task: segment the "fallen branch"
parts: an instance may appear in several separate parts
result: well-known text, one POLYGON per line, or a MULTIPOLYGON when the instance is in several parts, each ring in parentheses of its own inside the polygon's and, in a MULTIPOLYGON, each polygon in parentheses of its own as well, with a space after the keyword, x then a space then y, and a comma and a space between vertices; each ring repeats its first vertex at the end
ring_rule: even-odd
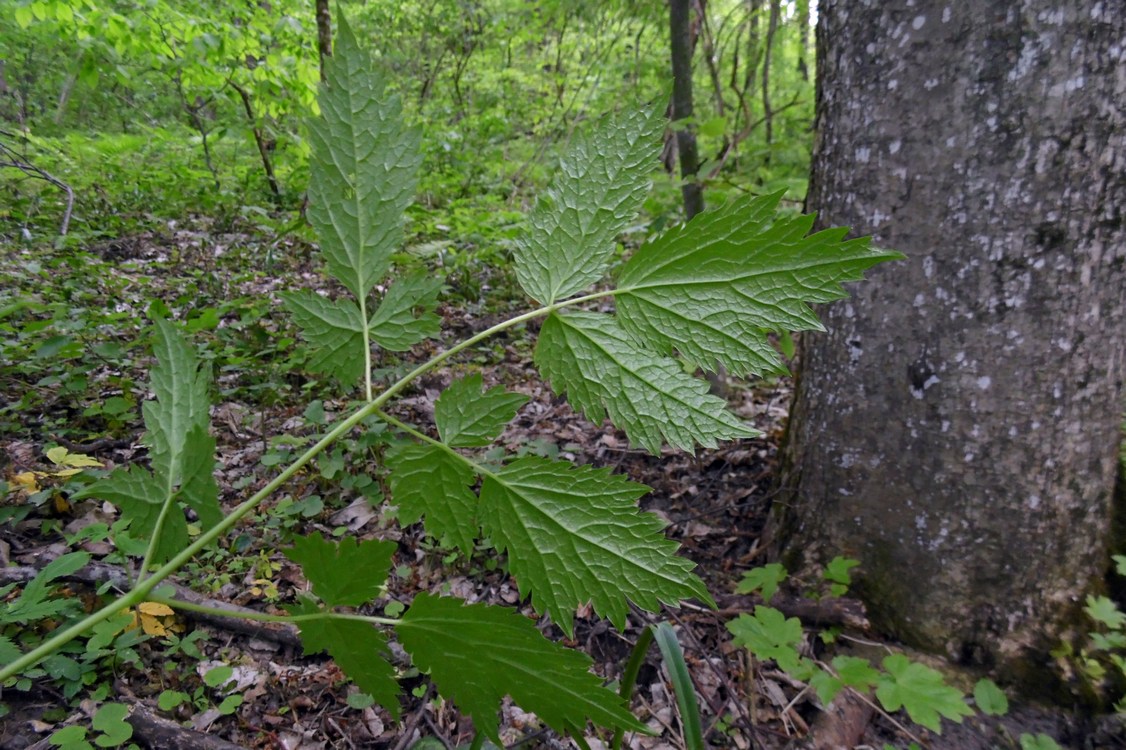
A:
MULTIPOLYGON (((187 616, 215 627, 297 648, 301 645, 296 627, 285 623, 269 623, 243 619, 242 615, 259 613, 252 609, 209 598, 177 584, 167 583, 174 591, 174 598, 189 603, 230 612, 230 617, 198 612, 182 612, 187 616)), ((85 583, 95 587, 108 583, 118 589, 127 590, 130 585, 128 573, 120 567, 100 562, 92 562, 63 579, 85 583)), ((34 566, 21 566, 0 569, 0 583, 22 583, 32 580, 38 573, 40 568, 52 561, 45 556, 34 566)))
MULTIPOLYGON (((828 626, 837 625, 862 632, 870 631, 870 626, 864 605, 858 600, 843 598, 833 598, 814 600, 798 597, 792 597, 779 593, 771 598, 769 605, 789 617, 796 617, 806 624, 812 626, 828 626)), ((762 597, 755 595, 723 595, 716 597, 719 608, 713 614, 730 617, 745 613, 753 612, 755 606, 764 604, 762 597)))

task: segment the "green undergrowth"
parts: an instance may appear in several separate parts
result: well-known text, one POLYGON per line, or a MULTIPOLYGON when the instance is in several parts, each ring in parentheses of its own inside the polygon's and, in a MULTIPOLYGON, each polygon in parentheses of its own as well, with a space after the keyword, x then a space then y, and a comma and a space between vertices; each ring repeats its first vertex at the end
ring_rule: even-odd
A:
MULTIPOLYGON (((637 218, 649 195, 666 124, 659 106, 626 107, 573 135, 556 175, 513 232, 513 215, 499 215, 523 309, 491 318, 467 338, 444 337, 437 302, 447 292, 449 277, 412 258, 405 216, 418 191, 422 139, 344 22, 307 138, 311 150, 308 219, 316 232, 324 268, 320 284, 243 289, 201 251, 198 268, 164 281, 169 298, 129 303, 126 272, 93 288, 103 310, 152 323, 121 337, 149 372, 145 383, 75 381, 70 391, 103 406, 91 419, 141 411, 145 427, 132 462, 108 471, 74 451, 53 451, 59 471, 20 474, 16 497, 60 509, 93 500, 106 520, 68 534, 71 551, 5 601, 0 617, 0 685, 30 689, 64 665, 81 682, 105 669, 139 670, 122 638, 192 656, 200 645, 168 631, 168 613, 230 614, 183 598, 165 582, 176 574, 219 593, 239 575, 263 609, 240 616, 297 626, 307 656, 328 652, 341 671, 395 720, 402 712, 401 693, 428 685, 471 717, 479 739, 499 742, 498 711, 505 696, 584 748, 591 723, 605 736, 649 730, 630 710, 629 696, 609 689, 588 656, 545 636, 533 616, 573 638, 577 613, 587 610, 625 631, 633 608, 653 613, 688 599, 714 605, 705 584, 664 533, 662 519, 637 507, 649 488, 615 472, 532 451, 498 452, 495 443, 530 397, 455 367, 423 424, 398 402, 420 383, 498 337, 536 337, 524 350, 552 391, 596 423, 608 417, 638 447, 658 457, 667 446, 687 451, 760 434, 735 416, 695 373, 725 369, 733 378, 785 372, 772 333, 821 327, 810 305, 837 299, 873 265, 901 257, 835 229, 810 234, 815 219, 779 210, 783 193, 735 195, 714 210, 658 233, 637 218), (440 577, 454 568, 470 576, 496 559, 524 605, 518 609, 456 597, 440 577), (53 583, 90 561, 84 542, 122 566, 126 579, 78 607, 53 583), (221 428, 246 445, 240 456, 263 469, 221 488, 216 433, 221 428), (379 519, 361 535, 344 524, 298 527, 349 500, 379 519), (299 401, 284 423, 265 425, 233 407, 236 402, 299 401), (284 601, 276 584, 283 566, 308 584, 284 601), (401 550, 397 530, 419 523, 430 542, 401 550), (392 598, 389 587, 408 577, 414 587, 392 598), (410 661, 391 659, 393 640, 410 661), (268 552, 279 545, 285 562, 268 552)), ((44 347, 41 330, 61 337, 40 373, 11 372, 34 398, 89 362, 87 330, 119 332, 118 320, 82 316, 68 329, 67 293, 12 313, 6 352, 44 347)), ((158 698, 170 713, 218 701, 195 683, 158 698)), ((67 728, 55 739, 80 743, 96 731, 118 743, 116 708, 83 733, 67 728)), ((652 630, 666 663, 687 681, 670 628, 652 630)), ((77 417, 30 401, 60 429, 77 417)), ((686 724, 695 709, 683 689, 679 704, 686 724)), ((205 688, 223 686, 228 677, 204 673, 205 688)), ((145 274, 144 252, 128 269, 145 274)), ((217 707, 238 711, 228 692, 217 707)))
MULTIPOLYGON (((742 614, 727 624, 735 645, 744 647, 760 662, 770 662, 806 688, 823 711, 843 692, 849 691, 885 714, 910 748, 926 747, 929 739, 890 717, 894 714, 904 713, 916 726, 941 736, 945 722, 960 723, 977 714, 988 717, 1002 717, 1010 711, 1008 697, 990 678, 979 678, 968 693, 938 670, 886 645, 852 639, 842 633, 841 627, 806 628, 797 617, 788 617, 770 603, 781 587, 791 588, 787 571, 780 563, 774 563, 745 572, 735 591, 742 594, 758 594, 764 603, 755 606, 752 613, 742 614), (872 656, 873 647, 884 652, 882 656, 872 656)), ((816 584, 800 588, 803 598, 821 600, 845 596, 852 581, 850 571, 859 561, 838 557, 828 562, 816 584)), ((1058 750, 1058 744, 1046 734, 1026 734, 1014 737, 1001 732, 997 741, 1022 750, 1058 750)), ((1088 611, 1100 606, 1101 623, 1116 633, 1123 627, 1122 615, 1114 616, 1104 602, 1088 601, 1088 611)), ((1095 634, 1093 646, 1109 647, 1105 637, 1095 634)), ((1084 659, 1092 660, 1091 652, 1083 651, 1084 659)), ((1107 654, 1117 661, 1122 662, 1120 656, 1107 654)))

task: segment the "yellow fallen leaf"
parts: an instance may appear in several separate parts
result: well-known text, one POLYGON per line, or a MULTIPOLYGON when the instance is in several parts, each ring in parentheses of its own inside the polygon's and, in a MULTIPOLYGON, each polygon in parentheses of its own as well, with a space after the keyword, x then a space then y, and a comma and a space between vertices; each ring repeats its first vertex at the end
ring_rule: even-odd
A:
POLYGON ((49 450, 46 453, 48 459, 56 465, 74 467, 100 467, 104 464, 91 457, 80 453, 70 453, 65 447, 57 446, 49 450))
POLYGON ((165 604, 153 602, 144 602, 138 605, 135 617, 135 626, 139 625, 145 634, 156 636, 164 636, 176 630, 174 619, 174 610, 165 604))
POLYGON ((144 602, 138 605, 138 610, 143 614, 151 616, 169 616, 174 615, 174 610, 170 607, 162 603, 154 602, 144 602))
POLYGON ((40 491, 36 472, 28 471, 16 474, 13 478, 14 483, 31 494, 35 493, 40 491))

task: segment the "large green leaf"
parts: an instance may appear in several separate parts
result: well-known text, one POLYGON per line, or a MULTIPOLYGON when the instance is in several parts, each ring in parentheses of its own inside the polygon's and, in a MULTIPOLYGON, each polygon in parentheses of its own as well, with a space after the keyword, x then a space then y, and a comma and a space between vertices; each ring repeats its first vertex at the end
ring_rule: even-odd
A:
POLYGON ((322 115, 308 123, 311 148, 308 218, 319 238, 329 272, 361 300, 387 272, 392 252, 399 246, 402 236, 402 215, 415 193, 417 170, 421 162, 418 131, 404 126, 398 97, 385 95, 385 84, 370 56, 359 47, 345 18, 341 15, 334 53, 326 63, 327 80, 318 99, 322 115))
POLYGON ((441 320, 434 312, 435 302, 442 285, 441 279, 427 276, 419 271, 395 280, 385 294, 378 308, 370 319, 371 335, 384 349, 395 351, 405 351, 415 344, 427 338, 436 336, 441 330, 441 320))
POLYGON ((660 147, 659 135, 665 124, 660 112, 651 108, 629 108, 576 140, 559 164, 558 175, 528 217, 528 230, 514 249, 518 282, 531 297, 546 305, 563 299, 585 288, 602 276, 620 234, 634 218, 648 192, 650 174, 655 166, 660 147))
POLYGON ((215 441, 209 434, 208 372, 200 364, 194 350, 171 323, 157 318, 154 346, 158 361, 152 372, 152 387, 157 399, 144 403, 143 410, 147 430, 146 440, 150 446, 152 471, 136 466, 117 469, 110 475, 75 493, 74 498, 99 497, 118 505, 134 536, 151 542, 153 553, 151 562, 164 562, 189 544, 187 520, 180 503, 194 510, 203 528, 209 528, 222 521, 223 515, 218 502, 218 487, 213 477, 215 441), (152 540, 159 527, 159 538, 152 540))
POLYGON ((961 724, 963 717, 973 715, 961 691, 947 684, 940 672, 917 662, 912 661, 902 654, 893 654, 884 658, 882 664, 887 673, 879 679, 876 688, 877 697, 886 710, 893 712, 903 707, 913 721, 937 733, 941 733, 941 716, 961 724))
MULTIPOLYGON (((49 617, 59 616, 67 611, 80 609, 80 605, 76 599, 53 599, 51 583, 57 579, 71 574, 83 567, 91 560, 91 554, 84 552, 71 552, 62 555, 49 563, 30 581, 25 585, 20 595, 12 601, 0 601, 0 623, 26 623, 49 617)), ((4 644, 0 643, 0 657, 4 656, 4 644)), ((14 644, 8 643, 14 649, 14 644)), ((5 663, 1 658, 0 663, 5 663)))
POLYGON ((708 394, 708 383, 686 373, 677 361, 642 348, 609 316, 585 311, 565 314, 551 314, 543 324, 534 355, 535 363, 557 393, 563 393, 593 421, 600 422, 607 412, 614 424, 624 430, 631 440, 654 454, 659 454, 663 440, 683 450, 694 450, 696 444, 713 447, 721 440, 756 436, 760 433, 742 423, 729 412, 723 399, 708 394))
POLYGON ((146 402, 142 408, 147 431, 146 440, 151 450, 150 457, 153 470, 170 491, 182 481, 183 464, 187 457, 185 447, 190 432, 197 426, 206 430, 209 424, 209 400, 208 393, 210 374, 200 363, 193 347, 183 337, 172 323, 158 317, 155 321, 154 347, 157 363, 151 371, 150 380, 155 400, 146 402))
POLYGON ((359 542, 351 536, 338 540, 327 540, 317 531, 311 535, 295 538, 291 548, 284 550, 286 556, 300 565, 314 592, 328 606, 360 606, 376 598, 386 582, 396 544, 390 541, 370 540, 359 542))
POLYGON ((443 392, 435 403, 435 422, 444 442, 454 447, 483 447, 493 442, 516 413, 528 400, 527 396, 508 392, 498 385, 483 392, 483 380, 479 372, 453 382, 443 392))
POLYGON ((674 603, 691 596, 712 603, 705 586, 693 573, 692 562, 675 554, 678 545, 661 534, 665 524, 654 514, 638 512, 636 501, 649 490, 607 470, 528 456, 486 477, 482 486, 480 516, 483 529, 500 551, 508 551, 510 571, 517 579, 522 595, 532 594, 534 607, 550 616, 568 635, 572 634, 574 609, 590 601, 597 613, 610 619, 618 629, 624 629, 628 600, 652 612, 663 602, 674 603))
MULTIPOLYGON (((340 669, 352 679, 361 690, 369 694, 397 720, 401 710, 398 700, 399 688, 393 668, 384 656, 388 651, 386 637, 368 622, 326 617, 299 621, 300 636, 305 654, 311 654, 326 651, 333 657, 340 669)), ((290 615, 315 615, 326 613, 310 598, 301 596, 297 604, 285 605, 290 615)))
POLYGON ((302 336, 309 342, 307 366, 310 372, 324 372, 347 384, 355 383, 363 376, 365 361, 363 350, 364 321, 355 302, 346 299, 333 301, 306 289, 290 292, 283 292, 280 296, 302 330, 302 336))
POLYGON ((808 235, 814 216, 779 216, 776 211, 782 192, 771 195, 736 199, 718 210, 704 213, 640 248, 623 267, 617 279, 616 305, 620 325, 640 342, 665 352, 675 349, 694 365, 714 372, 718 364, 737 375, 786 372, 785 367, 767 337, 767 332, 823 329, 808 303, 823 303, 847 296, 841 283, 861 279, 863 272, 877 263, 902 256, 894 252, 869 248, 868 238, 843 241, 848 229, 832 229, 808 235))
MULTIPOLYGON (((111 502, 120 509, 123 521, 128 522, 132 536, 138 539, 149 540, 155 532, 157 523, 168 497, 165 493, 164 483, 152 473, 140 466, 130 466, 116 470, 111 474, 74 494, 74 500, 95 497, 111 502)), ((154 561, 164 562, 188 545, 190 541, 186 521, 182 513, 170 513, 166 515, 162 526, 161 535, 155 548, 154 561)))
POLYGON ((399 520, 405 524, 413 523, 424 517, 427 532, 436 538, 448 537, 454 545, 468 555, 473 553, 477 527, 476 519, 478 499, 470 488, 477 479, 469 464, 436 445, 403 445, 388 451, 387 463, 391 471, 389 480, 394 502, 399 506, 399 520))
POLYGON ((481 604, 465 605, 457 599, 435 597, 421 592, 396 628, 400 641, 420 670, 429 671, 440 691, 472 716, 475 726, 499 744, 497 713, 504 695, 510 695, 517 704, 536 715, 549 726, 561 733, 580 734, 588 719, 603 727, 647 731, 627 710, 624 701, 589 671, 590 658, 545 639, 530 620, 509 609, 481 604))

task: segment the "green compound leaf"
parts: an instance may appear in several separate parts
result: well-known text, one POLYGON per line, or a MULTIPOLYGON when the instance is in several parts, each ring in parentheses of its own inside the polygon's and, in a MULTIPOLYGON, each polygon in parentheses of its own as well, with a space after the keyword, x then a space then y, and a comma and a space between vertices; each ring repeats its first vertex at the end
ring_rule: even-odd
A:
POLYGON ((346 537, 338 541, 324 539, 318 531, 308 536, 295 538, 293 547, 283 551, 287 557, 300 565, 314 592, 328 606, 359 606, 375 599, 386 581, 396 544, 390 541, 370 540, 359 542, 353 537, 346 537))
MULTIPOLYGON (((162 482, 150 472, 137 465, 116 470, 109 476, 73 494, 74 499, 97 497, 113 503, 120 509, 123 520, 128 522, 132 536, 138 539, 148 539, 153 535, 166 499, 162 482)), ((186 520, 181 514, 169 513, 165 519, 154 557, 154 561, 165 561, 190 543, 186 520)))
POLYGON ((712 600, 701 580, 693 574, 693 563, 675 554, 678 545, 661 534, 665 524, 654 514, 638 512, 636 501, 649 489, 603 469, 599 469, 529 456, 485 477, 481 492, 480 525, 500 551, 508 550, 510 571, 517 578, 522 596, 531 592, 536 609, 547 614, 569 637, 573 631, 573 612, 589 600, 598 614, 611 620, 619 630, 624 628, 628 600, 649 611, 657 611, 661 602, 674 603, 693 596, 712 605, 712 600))
POLYGON ((189 544, 187 521, 180 507, 164 509, 170 505, 182 503, 195 511, 203 528, 210 528, 222 520, 223 514, 218 502, 218 487, 213 476, 215 441, 209 434, 208 372, 199 362, 194 350, 171 323, 157 317, 154 348, 159 362, 152 372, 152 387, 157 399, 142 405, 147 430, 146 441, 151 447, 152 472, 136 466, 116 470, 109 476, 75 493, 74 498, 99 497, 118 505, 134 537, 151 539, 158 532, 151 561, 158 563, 168 560, 189 544))
POLYGON ((879 671, 873 667, 869 660, 859 657, 842 655, 834 658, 831 663, 839 678, 843 684, 865 693, 872 687, 877 684, 881 676, 879 671))
POLYGON ((1009 712, 1009 703, 1006 695, 995 682, 987 678, 983 678, 976 683, 973 692, 975 704, 984 714, 992 716, 1003 716, 1009 712))
POLYGON ((516 413, 528 400, 527 396, 507 392, 503 387, 497 386, 482 392, 483 384, 482 376, 476 373, 454 382, 444 390, 435 403, 435 422, 444 442, 453 447, 485 447, 493 442, 516 413))
POLYGON ((122 745, 132 737, 134 729, 126 720, 129 713, 129 708, 123 704, 115 703, 107 703, 100 707, 92 719, 92 727, 102 733, 102 736, 96 738, 94 743, 101 747, 116 747, 122 745))
POLYGON ((563 393, 594 422, 600 422, 607 412, 615 425, 623 429, 632 441, 659 456, 662 440, 691 452, 696 446, 713 447, 721 440, 755 436, 761 433, 743 424, 727 410, 724 400, 708 394, 708 383, 685 373, 679 362, 641 348, 623 331, 614 318, 596 313, 576 312, 565 315, 551 314, 543 324, 534 354, 534 361, 557 394, 563 393))
POLYGON ((324 372, 347 384, 353 383, 363 376, 364 366, 363 345, 363 321, 359 308, 352 300, 330 300, 308 290, 280 293, 283 302, 301 329, 302 335, 310 345, 307 366, 310 372, 324 372))
POLYGON ((941 733, 941 716, 961 724, 963 717, 972 715, 973 711, 966 705, 961 691, 947 685, 941 673, 924 665, 911 661, 903 654, 892 654, 881 662, 887 674, 881 677, 876 688, 876 694, 884 708, 890 712, 904 708, 913 721, 937 733, 941 733))
POLYGON ((389 482, 394 501, 399 507, 400 523, 411 524, 424 517, 426 531, 437 539, 448 537, 454 545, 468 556, 473 553, 477 527, 477 497, 470 488, 476 481, 476 476, 468 464, 439 447, 432 445, 407 445, 394 448, 388 452, 387 463, 391 471, 389 482))
MULTIPOLYGON (((397 720, 401 710, 398 700, 399 690, 394 669, 384 656, 388 651, 386 637, 367 622, 326 617, 298 622, 303 649, 307 655, 327 650, 342 671, 350 677, 362 691, 368 693, 397 720)), ((303 595, 295 605, 285 605, 290 615, 312 615, 325 613, 316 603, 303 595)))
POLYGON ((146 441, 151 450, 150 454, 153 471, 165 484, 169 490, 181 483, 184 463, 187 458, 188 435, 194 427, 208 428, 210 403, 208 393, 210 374, 200 363, 194 349, 170 322, 158 317, 155 321, 154 352, 158 362, 151 372, 151 384, 156 400, 145 402, 142 409, 147 430, 146 441))
POLYGON ((741 198, 669 231, 639 249, 623 267, 617 281, 616 305, 620 325, 640 342, 664 352, 675 350, 695 366, 714 372, 718 363, 735 375, 787 372, 767 335, 769 331, 824 330, 808 303, 823 303, 847 296, 840 283, 861 279, 864 271, 882 261, 903 257, 898 253, 870 248, 867 238, 843 241, 848 229, 831 229, 807 236, 815 216, 781 217, 775 213, 782 192, 766 196, 741 198))
POLYGON ((425 339, 437 336, 441 329, 441 320, 434 312, 437 296, 442 286, 441 279, 428 277, 422 273, 413 273, 395 281, 384 295, 380 305, 370 320, 371 336, 385 349, 392 351, 405 351, 415 344, 425 339))
POLYGON ((581 734, 588 719, 599 726, 646 732, 618 695, 601 685, 601 680, 589 671, 591 661, 587 656, 547 640, 530 620, 509 609, 481 604, 465 605, 457 599, 435 597, 421 592, 396 627, 400 642, 420 670, 429 671, 439 690, 472 716, 475 727, 499 744, 497 713, 506 694, 525 710, 533 712, 550 727, 561 733, 581 734))
POLYGON ((420 161, 419 131, 403 126, 399 97, 385 95, 385 85, 369 55, 359 47, 347 22, 341 15, 333 56, 326 61, 327 81, 318 99, 322 115, 309 121, 309 139, 311 147, 308 219, 319 237, 329 272, 358 298, 363 299, 388 270, 391 255, 402 240, 402 215, 414 195, 420 161))
POLYGON ((726 627, 734 636, 733 642, 748 649, 758 658, 763 660, 772 659, 785 671, 790 671, 798 666, 800 658, 798 650, 803 633, 800 621, 796 618, 786 618, 783 613, 771 607, 757 605, 752 615, 742 614, 734 620, 728 622, 726 627))
POLYGON ((660 148, 660 134, 665 124, 658 110, 646 108, 641 110, 630 109, 606 120, 599 128, 577 140, 560 162, 557 177, 528 217, 528 233, 516 244, 515 255, 517 278, 523 289, 535 300, 547 304, 563 299, 585 288, 602 276, 620 234, 634 218, 648 192, 650 174, 656 164, 660 148))
MULTIPOLYGON (((85 552, 71 552, 62 555, 49 563, 30 581, 26 584, 20 596, 10 602, 0 601, 0 624, 15 623, 25 623, 59 615, 70 609, 79 609, 74 599, 51 599, 52 589, 50 584, 57 579, 71 574, 83 567, 90 561, 91 555, 85 552)), ((0 642, 0 657, 9 649, 0 642)), ((11 641, 7 641, 7 646, 19 655, 11 641)), ((8 663, 8 660, 0 658, 0 663, 8 663)))
POLYGON ((1119 610, 1116 603, 1108 597, 1088 595, 1086 601, 1085 611, 1091 618, 1113 630, 1121 630, 1126 624, 1126 615, 1119 610))
POLYGON ((740 594, 750 594, 757 590, 760 591, 764 603, 768 604, 773 596, 777 591, 780 583, 787 577, 788 573, 781 563, 771 563, 766 565, 746 571, 742 579, 737 585, 735 591, 740 594))

